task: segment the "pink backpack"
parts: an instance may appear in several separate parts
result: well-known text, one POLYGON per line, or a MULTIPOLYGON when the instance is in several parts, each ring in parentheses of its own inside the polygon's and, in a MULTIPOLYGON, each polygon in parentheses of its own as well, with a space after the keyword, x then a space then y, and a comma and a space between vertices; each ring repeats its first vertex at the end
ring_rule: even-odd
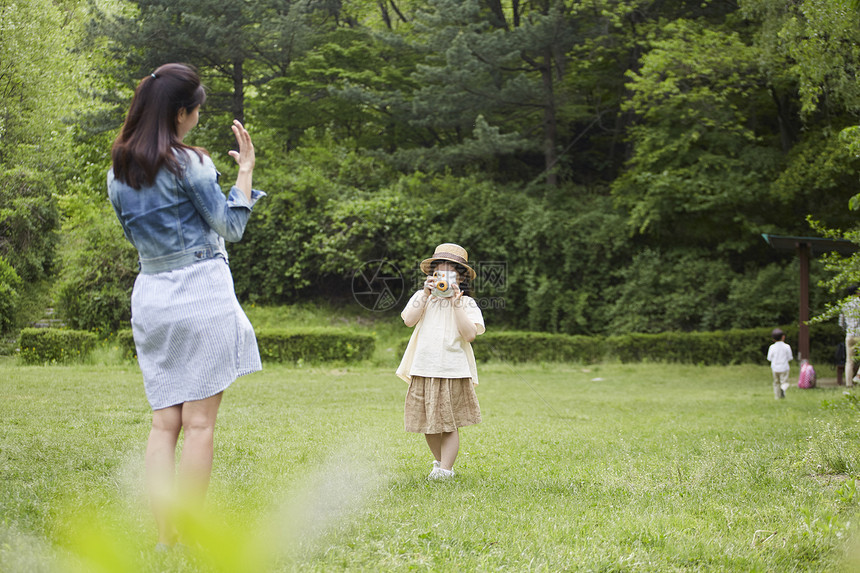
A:
POLYGON ((807 360, 803 360, 801 364, 798 382, 798 388, 805 389, 815 388, 816 383, 816 376, 814 368, 807 360))

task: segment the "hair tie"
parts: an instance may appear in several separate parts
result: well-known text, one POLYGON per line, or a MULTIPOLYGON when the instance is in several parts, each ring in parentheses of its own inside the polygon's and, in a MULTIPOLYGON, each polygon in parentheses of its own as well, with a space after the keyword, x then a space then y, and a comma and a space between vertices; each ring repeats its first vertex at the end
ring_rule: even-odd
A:
POLYGON ((150 74, 153 79, 157 79, 157 77, 155 73, 154 72, 150 74))

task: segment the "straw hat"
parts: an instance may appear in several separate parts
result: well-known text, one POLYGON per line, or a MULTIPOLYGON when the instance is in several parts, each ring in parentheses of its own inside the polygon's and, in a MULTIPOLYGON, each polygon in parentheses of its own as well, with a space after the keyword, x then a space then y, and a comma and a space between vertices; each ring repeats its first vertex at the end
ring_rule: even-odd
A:
POLYGON ((421 262, 420 267, 423 272, 430 274, 433 263, 439 261, 449 261, 461 266, 467 270, 471 279, 475 279, 476 273, 468 264, 468 254, 466 250, 458 245, 450 243, 446 243, 437 246, 433 256, 421 262))

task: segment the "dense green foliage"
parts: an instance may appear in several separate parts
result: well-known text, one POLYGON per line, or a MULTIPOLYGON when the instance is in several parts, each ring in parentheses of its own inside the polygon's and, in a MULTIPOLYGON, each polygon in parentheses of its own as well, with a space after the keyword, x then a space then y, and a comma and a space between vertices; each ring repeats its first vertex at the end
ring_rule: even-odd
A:
POLYGON ((131 329, 118 330, 114 335, 114 339, 122 355, 126 359, 136 359, 136 349, 133 336, 133 333, 131 329))
POLYGON ((376 339, 371 334, 326 328, 305 328, 288 330, 258 329, 257 338, 262 361, 310 364, 335 361, 354 362, 365 360, 373 354, 376 339))
POLYGON ((58 228, 60 216, 55 195, 55 183, 51 177, 33 170, 17 168, 19 169, 0 170, 0 252, 16 270, 22 279, 33 282, 47 278, 53 272, 55 250, 58 239, 58 228))
POLYGON ((61 243, 60 224, 63 214, 59 198, 73 188, 78 158, 73 150, 74 126, 80 119, 80 114, 86 107, 99 108, 100 104, 88 93, 90 59, 77 49, 83 37, 84 14, 79 9, 85 3, 75 1, 29 0, 25 2, 0 1, 0 252, 23 282, 19 304, 13 305, 13 295, 3 292, 0 305, 6 309, 15 306, 13 322, 16 326, 40 316, 45 308, 33 308, 33 303, 50 304, 50 297, 46 295, 58 270, 56 248, 61 243))
POLYGON ((97 335, 87 331, 46 328, 26 328, 21 330, 19 338, 20 357, 24 364, 49 364, 78 362, 84 359, 93 349, 97 341, 97 335))
POLYGON ((137 253, 123 237, 121 228, 112 211, 105 207, 86 219, 81 218, 74 229, 68 227, 66 235, 69 243, 63 247, 65 263, 57 282, 56 301, 70 327, 98 331, 104 336, 128 326, 131 317, 130 306, 130 297, 137 269, 137 253))
MULTIPOLYGON (((463 244, 476 262, 505 266, 504 274, 480 277, 472 290, 502 324, 521 329, 587 335, 745 329, 795 321, 798 266, 762 242, 760 234, 811 235, 830 228, 840 237, 856 228, 849 202, 860 207, 858 48, 858 5, 847 0, 744 0, 734 3, 636 0, 546 0, 530 3, 483 0, 380 3, 271 0, 233 5, 207 0, 68 0, 57 3, 38 0, 19 13, 0 3, 5 18, 0 53, 16 65, 0 87, 0 187, 23 197, 23 182, 40 197, 0 212, 0 251, 24 280, 55 279, 58 306, 73 326, 110 332, 126 323, 134 260, 103 200, 108 150, 137 80, 165 61, 186 61, 199 67, 211 96, 189 143, 208 147, 227 184, 236 169, 228 156, 231 116, 246 120, 258 151, 255 186, 269 193, 257 206, 242 242, 229 247, 237 291, 243 301, 278 304, 308 300, 351 301, 354 275, 369 261, 386 261, 400 271, 407 292, 416 284, 415 265, 443 240, 463 244), (5 220, 35 226, 27 244, 5 220)), ((834 286, 858 281, 853 265, 813 266, 813 282, 837 275, 834 286)), ((835 297, 813 284, 813 310, 820 313, 835 297)))
POLYGON ((20 278, 13 267, 8 263, 4 257, 0 256, 0 333, 10 330, 15 325, 15 318, 21 295, 22 282, 20 278))
POLYGON ((72 121, 76 121, 75 114, 91 103, 80 97, 78 90, 85 89, 85 78, 89 65, 83 52, 77 50, 81 43, 84 14, 81 10, 86 4, 75 0, 30 0, 18 3, 5 0, 0 3, 0 61, 2 65, 0 76, 0 168, 24 167, 50 172, 55 175, 67 166, 72 121))

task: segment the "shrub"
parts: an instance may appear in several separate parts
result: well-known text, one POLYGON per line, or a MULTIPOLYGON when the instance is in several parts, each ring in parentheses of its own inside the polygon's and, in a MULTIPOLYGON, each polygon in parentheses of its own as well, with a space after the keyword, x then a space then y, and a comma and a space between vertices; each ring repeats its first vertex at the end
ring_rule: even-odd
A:
POLYGON ((603 338, 598 336, 590 336, 555 334, 534 332, 502 331, 478 336, 473 344, 476 360, 487 360, 496 359, 514 363, 527 361, 550 362, 594 362, 603 358, 604 350, 603 338))
MULTIPOLYGON (((766 328, 705 332, 670 332, 655 334, 636 333, 609 337, 571 335, 515 331, 491 332, 478 337, 473 344, 476 360, 503 360, 509 362, 595 362, 607 359, 615 359, 625 362, 656 361, 716 365, 748 363, 767 364, 766 355, 771 342, 771 328, 766 328)), ((813 364, 833 364, 836 347, 845 337, 837 324, 813 324, 810 329, 810 359, 813 364)), ((793 325, 781 327, 786 333, 786 340, 797 355, 798 326, 793 325)), ((401 355, 405 350, 408 340, 404 338, 398 349, 401 355)))
POLYGON ((29 283, 45 279, 51 274, 53 268, 60 216, 54 192, 56 187, 47 173, 39 173, 29 169, 16 168, 9 170, 0 170, 0 244, 0 255, 5 256, 21 278, 29 283))
MULTIPOLYGON (((374 336, 346 331, 320 328, 318 329, 288 330, 274 330, 260 329, 256 332, 262 360, 276 362, 296 362, 301 361, 309 363, 336 361, 356 362, 369 358, 373 353, 375 346, 374 336)), ((115 339, 125 359, 136 359, 136 350, 132 330, 127 329, 116 332, 115 339)))
MULTIPOLYGON (((771 328, 750 329, 691 333, 671 332, 656 334, 630 334, 606 338, 608 355, 624 362, 635 362, 646 360, 717 365, 748 363, 767 364, 766 358, 767 350, 772 342, 770 336, 771 328)), ((843 338, 841 329, 835 324, 812 325, 810 332, 810 360, 814 363, 833 364, 836 347, 843 338)), ((798 327, 794 325, 782 327, 786 334, 786 340, 797 355, 798 327)))
POLYGON ((63 269, 57 284, 57 302, 59 309, 67 324, 72 328, 98 331, 105 336, 128 326, 130 319, 130 296, 137 273, 137 252, 124 237, 120 224, 109 206, 103 206, 82 218, 78 227, 68 229, 63 247, 63 269))
MULTIPOLYGON (((422 177, 407 177, 385 182, 369 175, 377 170, 371 158, 359 159, 347 152, 343 160, 326 161, 327 153, 311 158, 297 151, 297 164, 280 166, 275 172, 262 175, 273 188, 286 188, 289 192, 273 193, 256 205, 242 241, 228 246, 238 299, 269 303, 301 300, 310 297, 352 299, 352 277, 369 261, 386 260, 404 272, 412 268, 434 243, 425 239, 431 231, 433 212, 429 204, 411 192, 414 185, 419 185, 422 177)), ((265 190, 266 180, 257 183, 265 190)))
POLYGON ((624 362, 639 362, 645 360, 671 362, 711 364, 755 363, 764 362, 770 339, 768 330, 759 330, 700 332, 685 333, 679 332, 671 332, 655 334, 631 334, 607 337, 607 354, 624 362))
POLYGON ((333 361, 357 362, 369 358, 375 350, 375 336, 343 330, 324 328, 296 330, 279 330, 259 329, 256 334, 262 360, 276 362, 301 362, 315 363, 333 361))
POLYGON ((4 257, 0 256, 0 332, 5 332, 11 330, 15 322, 15 318, 20 299, 19 291, 22 285, 22 281, 12 266, 8 263, 4 257))
POLYGON ((124 329, 115 333, 115 341, 122 352, 125 359, 136 359, 136 349, 133 337, 133 333, 131 329, 124 329))
MULTIPOLYGON (((845 333, 836 322, 824 323, 810 325, 810 361, 814 364, 818 363, 825 364, 836 364, 835 356, 836 346, 845 341, 845 333)), ((786 334, 786 340, 796 355, 798 347, 798 325, 793 325, 780 327, 786 334)), ((771 342, 769 329, 764 329, 767 333, 763 353, 771 342)))
POLYGON ((20 356, 25 364, 66 363, 79 361, 86 357, 93 349, 97 341, 97 336, 90 332, 74 330, 25 328, 21 332, 19 338, 20 356))

